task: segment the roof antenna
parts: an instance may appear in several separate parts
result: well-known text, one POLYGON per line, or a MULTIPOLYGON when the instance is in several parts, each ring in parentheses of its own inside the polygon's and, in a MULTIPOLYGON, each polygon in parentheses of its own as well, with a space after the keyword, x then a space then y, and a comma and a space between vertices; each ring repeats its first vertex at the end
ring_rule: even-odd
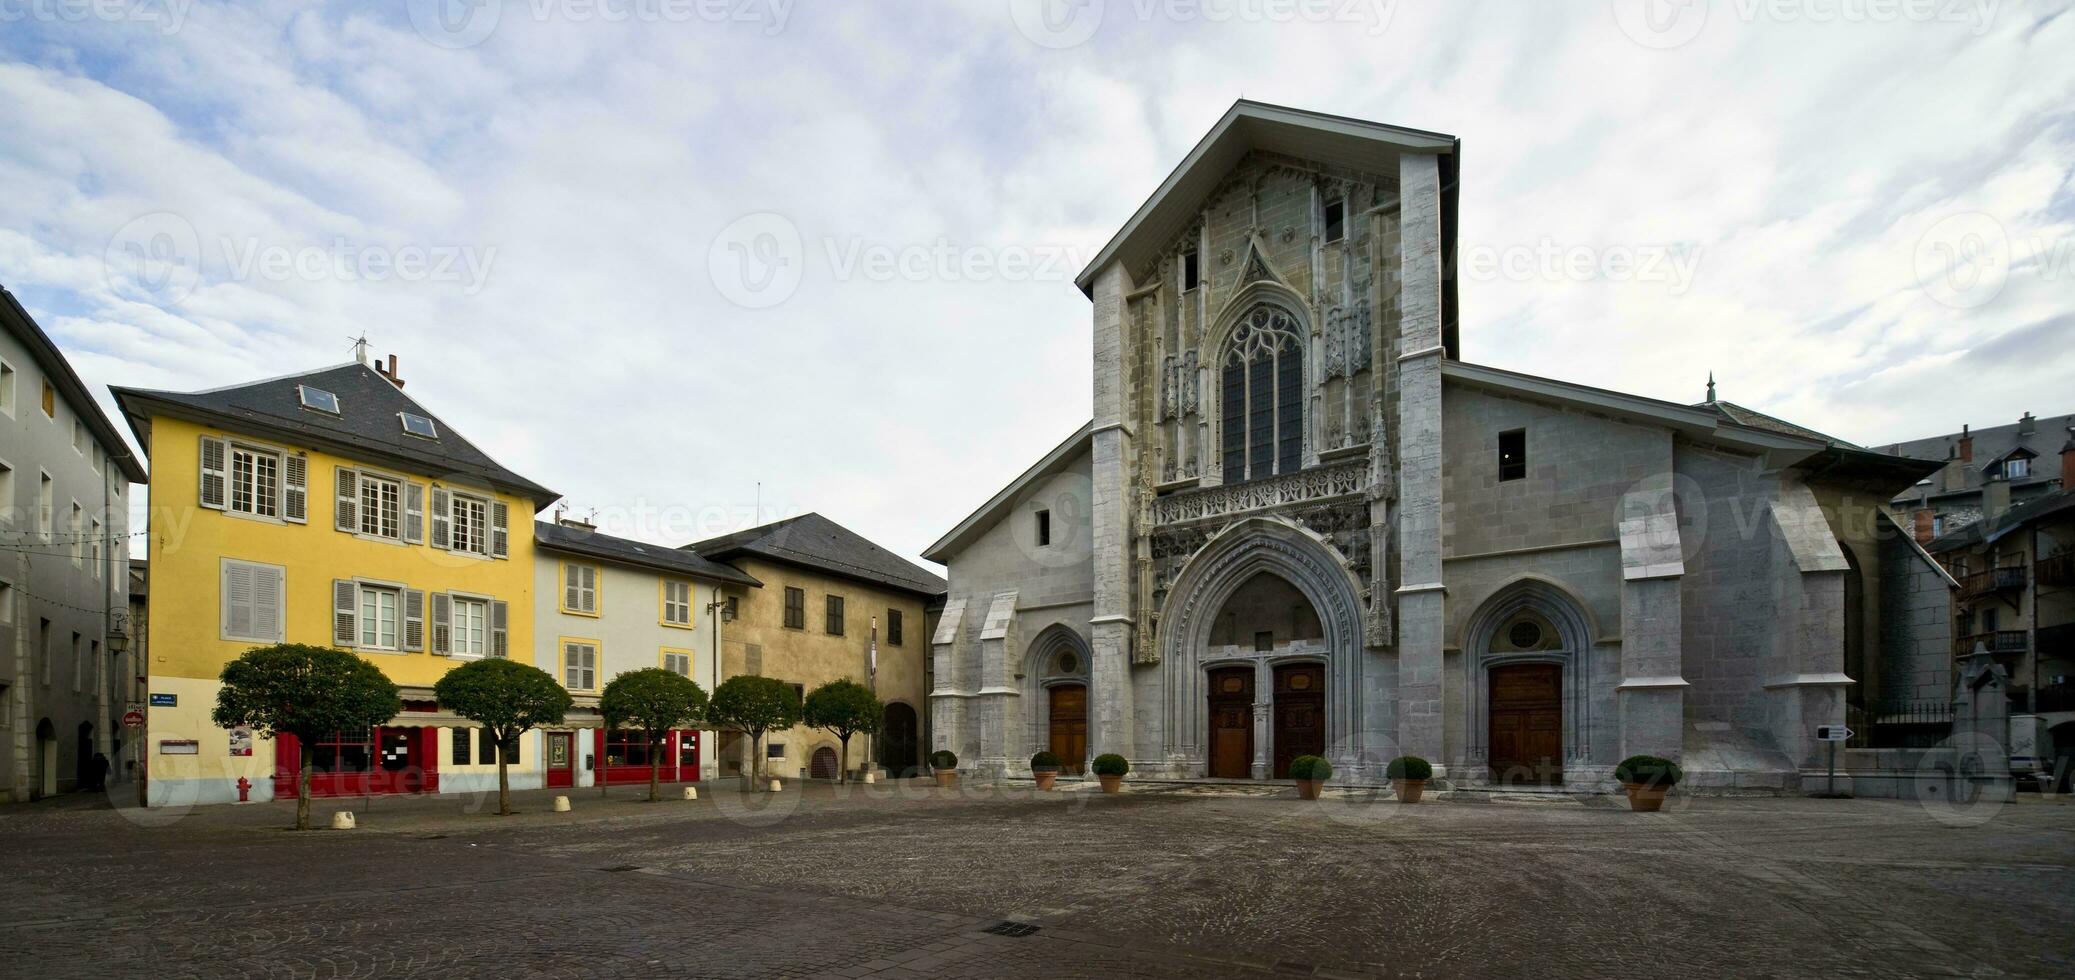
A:
POLYGON ((755 494, 756 508, 752 522, 752 527, 760 525, 762 522, 763 513, 761 507, 761 481, 756 481, 755 486, 755 494))
POLYGON ((1709 371, 1706 392, 1706 403, 1711 404, 1716 403, 1716 383, 1711 370, 1709 371))
POLYGON ((363 366, 368 365, 368 354, 370 347, 370 342, 364 333, 356 338, 352 338, 352 345, 356 361, 363 366))

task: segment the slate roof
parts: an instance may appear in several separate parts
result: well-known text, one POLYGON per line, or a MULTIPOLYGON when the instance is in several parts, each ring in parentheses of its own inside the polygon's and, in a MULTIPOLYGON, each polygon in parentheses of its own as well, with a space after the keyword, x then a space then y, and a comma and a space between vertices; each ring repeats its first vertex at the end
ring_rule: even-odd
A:
POLYGON ((555 551, 638 566, 652 570, 756 587, 761 587, 761 582, 736 568, 711 560, 692 551, 650 544, 605 534, 595 530, 569 526, 547 521, 534 521, 536 546, 555 551))
POLYGON ((1999 517, 1979 520, 1934 539, 1926 548, 1930 553, 1941 554, 1971 546, 1991 544, 2009 533, 2041 520, 2075 510, 2075 490, 2058 490, 2038 496, 2016 505, 1999 517))
MULTIPOLYGON (((112 462, 132 484, 147 482, 147 474, 121 435, 56 345, 10 292, 0 286, 0 320, 25 346, 53 387, 93 433, 112 462)), ((20 396, 26 405, 34 395, 24 391, 20 396)))
POLYGON ((947 592, 947 581, 881 547, 817 513, 808 514, 691 544, 685 547, 717 562, 748 555, 813 569, 929 597, 947 592))
POLYGON ((200 392, 176 392, 121 388, 111 388, 141 443, 149 447, 149 418, 158 413, 264 437, 329 448, 348 456, 385 461, 417 472, 479 479, 496 488, 526 496, 543 508, 560 495, 500 465, 448 424, 366 364, 352 362, 318 370, 200 392), (303 408, 297 388, 306 385, 336 394, 341 409, 339 415, 303 408), (404 433, 398 414, 407 412, 434 420, 438 438, 426 439, 404 433))
MULTIPOLYGON (((2043 460, 2057 456, 2075 434, 2075 413, 2058 416, 2039 417, 2034 420, 2032 432, 2020 434, 2018 423, 1970 429, 1968 433, 1972 439, 1972 461, 1964 467, 1965 487, 1948 493, 1969 494, 1978 492, 1985 481, 1988 464, 2002 459, 2018 448, 2024 448, 2043 460)), ((1880 447, 1880 451, 1898 455, 1945 460, 1955 455, 1961 432, 1952 433, 1904 441, 1880 447)), ((2061 476, 2059 466, 2034 463, 2031 477, 2010 481, 2013 494, 2022 494, 2026 488, 2054 482, 2061 476)), ((1931 496, 1938 497, 1949 492, 1933 489, 1931 496)))
POLYGON ((1715 412, 1730 422, 1752 428, 1762 429, 1803 438, 1813 439, 1848 448, 1861 448, 1849 442, 1829 435, 1732 402, 1718 399, 1701 403, 1693 407, 1715 412))

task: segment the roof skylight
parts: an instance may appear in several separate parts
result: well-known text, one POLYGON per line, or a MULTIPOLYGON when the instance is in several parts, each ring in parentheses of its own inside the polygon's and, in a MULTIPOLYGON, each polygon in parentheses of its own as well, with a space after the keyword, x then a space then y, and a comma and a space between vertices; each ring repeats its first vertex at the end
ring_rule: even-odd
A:
POLYGON ((408 413, 399 413, 404 431, 412 435, 428 439, 438 439, 436 424, 428 418, 408 413))
POLYGON ((340 414, 340 403, 337 395, 329 391, 299 384, 298 391, 302 407, 335 415, 340 414))

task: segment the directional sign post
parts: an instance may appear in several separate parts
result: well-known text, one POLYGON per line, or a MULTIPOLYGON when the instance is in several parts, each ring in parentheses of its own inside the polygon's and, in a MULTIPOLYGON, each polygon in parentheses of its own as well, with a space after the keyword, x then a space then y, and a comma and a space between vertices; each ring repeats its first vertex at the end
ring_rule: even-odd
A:
POLYGON ((1828 743, 1828 771, 1826 777, 1826 790, 1825 797, 1836 798, 1835 785, 1836 753, 1838 744, 1847 741, 1854 733, 1849 727, 1841 724, 1816 726, 1815 739, 1828 743))

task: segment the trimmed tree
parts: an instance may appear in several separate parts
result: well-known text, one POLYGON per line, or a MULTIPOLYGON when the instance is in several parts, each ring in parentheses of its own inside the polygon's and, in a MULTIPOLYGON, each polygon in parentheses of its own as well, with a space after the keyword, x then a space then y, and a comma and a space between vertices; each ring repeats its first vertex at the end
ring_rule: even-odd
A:
POLYGON ((212 721, 223 729, 245 726, 270 739, 289 734, 297 739, 300 752, 295 830, 310 830, 310 784, 315 742, 326 734, 367 730, 393 719, 403 709, 397 686, 373 664, 346 650, 302 644, 280 644, 248 650, 224 667, 212 721))
POLYGON ((716 728, 724 728, 748 735, 752 740, 751 778, 755 781, 765 767, 760 744, 766 732, 775 729, 783 730, 799 723, 803 710, 801 698, 791 685, 769 677, 740 675, 722 682, 716 690, 708 711, 709 722, 716 728))
POLYGON ((847 780, 848 741, 858 733, 875 734, 883 727, 885 705, 864 686, 848 679, 841 679, 821 685, 807 695, 803 705, 802 718, 806 724, 829 731, 838 737, 840 746, 839 781, 847 780))
POLYGON ((553 676, 536 667, 505 659, 493 658, 467 662, 445 674, 433 688, 438 703, 457 715, 479 723, 497 746, 499 789, 499 815, 510 815, 508 771, 509 749, 529 729, 562 722, 573 702, 571 696, 553 676))
MULTIPOLYGON (((681 674, 660 668, 647 668, 618 674, 606 686, 600 696, 600 711, 609 730, 628 722, 645 733, 650 764, 649 801, 659 801, 659 743, 666 732, 696 723, 706 712, 708 701, 707 693, 696 683, 681 674)), ((602 785, 605 774, 602 766, 598 775, 602 785)))

